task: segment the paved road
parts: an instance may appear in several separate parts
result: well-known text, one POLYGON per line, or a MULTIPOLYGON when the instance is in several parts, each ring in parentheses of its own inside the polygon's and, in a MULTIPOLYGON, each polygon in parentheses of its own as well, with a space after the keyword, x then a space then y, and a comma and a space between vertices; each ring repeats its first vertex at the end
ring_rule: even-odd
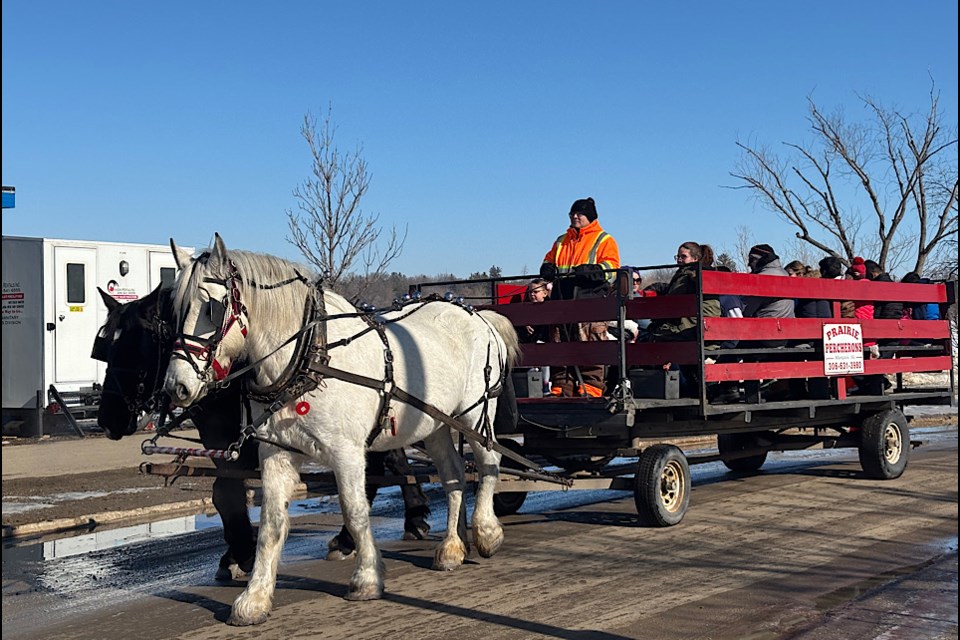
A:
POLYGON ((441 574, 429 570, 432 542, 399 542, 394 535, 380 536, 387 568, 387 595, 378 602, 349 603, 342 600, 352 565, 318 559, 340 519, 328 515, 296 519, 286 550, 273 613, 263 626, 240 630, 223 625, 240 586, 218 586, 209 581, 218 535, 203 532, 138 546, 44 563, 35 585, 16 585, 4 577, 3 638, 13 638, 385 638, 713 638, 957 638, 957 433, 955 429, 924 434, 903 478, 886 482, 863 479, 853 450, 772 454, 762 474, 736 477, 715 469, 696 468, 690 512, 679 526, 665 529, 638 528, 630 494, 597 494, 587 499, 570 492, 532 501, 517 515, 505 519, 507 542, 495 559, 472 559, 457 571, 441 574))
MULTIPOLYGON (((146 459, 141 452, 141 443, 151 436, 146 433, 139 433, 114 442, 99 434, 82 439, 73 436, 37 441, 23 438, 27 441, 4 443, 2 473, 3 480, 24 478, 51 477, 138 467, 146 459)), ((176 431, 177 436, 195 439, 199 437, 195 428, 176 431)), ((200 446, 188 443, 182 446, 200 446)))

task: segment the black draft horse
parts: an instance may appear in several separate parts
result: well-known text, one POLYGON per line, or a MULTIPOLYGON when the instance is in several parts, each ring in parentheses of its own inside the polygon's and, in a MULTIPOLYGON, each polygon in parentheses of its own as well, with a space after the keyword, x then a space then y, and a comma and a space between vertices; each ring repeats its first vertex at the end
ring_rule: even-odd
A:
MULTIPOLYGON (((174 319, 169 290, 159 287, 141 299, 122 304, 98 288, 109 313, 97 336, 92 356, 107 363, 97 424, 111 440, 136 433, 141 412, 156 410, 172 348, 174 319)), ((228 548, 221 558, 215 577, 219 582, 244 578, 252 569, 256 547, 256 538, 248 515, 245 484, 242 479, 217 476, 213 485, 213 503, 222 520, 224 538, 228 548)), ((210 449, 226 449, 238 440, 242 430, 242 408, 241 385, 234 384, 204 398, 191 417, 204 447, 210 449)), ((419 485, 403 484, 401 490, 405 505, 404 539, 423 539, 430 529, 426 519, 429 514, 429 501, 419 485)), ((402 450, 368 454, 368 475, 383 475, 386 467, 395 475, 413 475, 402 450)), ((240 459, 234 462, 214 458, 217 469, 255 470, 259 464, 257 441, 247 439, 240 450, 240 459)), ((356 543, 344 526, 329 544, 328 559, 344 559, 353 555, 356 543)), ((377 490, 376 485, 367 485, 367 498, 372 503, 377 490)))

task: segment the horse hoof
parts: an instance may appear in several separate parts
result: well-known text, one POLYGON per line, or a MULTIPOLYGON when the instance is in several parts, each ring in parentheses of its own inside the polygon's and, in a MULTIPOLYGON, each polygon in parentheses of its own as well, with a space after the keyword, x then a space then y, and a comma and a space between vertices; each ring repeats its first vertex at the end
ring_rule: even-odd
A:
POLYGON ((493 535, 487 537, 477 536, 475 543, 479 554, 485 558, 490 558, 501 548, 504 538, 502 528, 493 535))
POLYGON ((338 548, 334 548, 329 550, 325 560, 332 561, 340 561, 350 559, 356 557, 356 550, 345 551, 338 548))
POLYGON ((382 598, 382 589, 370 589, 366 590, 348 591, 344 598, 349 601, 367 601, 376 600, 382 598))
POLYGON ((407 541, 418 540, 424 540, 429 533, 430 529, 429 524, 424 523, 404 531, 402 539, 407 541))
POLYGON ((232 564, 228 566, 220 566, 215 575, 215 581, 220 582, 230 582, 239 581, 248 578, 248 573, 242 569, 238 564, 232 564))
POLYGON ((502 535, 493 545, 485 545, 477 544, 477 549, 480 556, 484 558, 492 558, 502 546, 503 539, 502 535))
POLYGON ((467 548, 459 537, 448 537, 438 546, 435 552, 432 568, 439 571, 451 571, 463 564, 467 556, 467 548))
POLYGON ((265 613, 249 619, 241 618, 233 614, 227 619, 227 624, 231 626, 251 626, 260 624, 266 621, 269 614, 265 613))

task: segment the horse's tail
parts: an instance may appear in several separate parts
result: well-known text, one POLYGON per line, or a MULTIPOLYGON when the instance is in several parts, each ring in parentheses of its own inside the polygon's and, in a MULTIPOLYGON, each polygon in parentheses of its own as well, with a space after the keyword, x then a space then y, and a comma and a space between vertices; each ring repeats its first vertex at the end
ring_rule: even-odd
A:
POLYGON ((494 328, 503 340, 507 350, 507 355, 506 364, 508 369, 512 369, 519 357, 520 353, 520 348, 518 336, 516 331, 509 319, 502 315, 491 310, 482 310, 478 313, 486 322, 494 328))

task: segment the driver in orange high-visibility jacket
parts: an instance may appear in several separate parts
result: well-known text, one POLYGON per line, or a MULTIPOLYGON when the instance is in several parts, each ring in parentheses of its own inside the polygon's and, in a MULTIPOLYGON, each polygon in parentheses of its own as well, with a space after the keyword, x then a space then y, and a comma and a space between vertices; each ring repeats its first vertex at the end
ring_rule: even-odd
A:
POLYGON ((597 213, 593 197, 575 201, 570 210, 570 225, 566 232, 558 238, 544 257, 540 276, 552 281, 559 279, 560 287, 554 287, 552 297, 556 299, 570 299, 595 296, 595 290, 614 280, 616 274, 614 270, 620 267, 620 259, 618 245, 612 236, 602 229, 597 219, 597 213), (575 273, 575 278, 562 278, 575 273))
MULTIPOLYGON (((565 234, 559 237, 545 256, 540 269, 540 276, 554 283, 551 299, 578 299, 606 296, 616 277, 616 270, 621 266, 618 245, 612 236, 604 231, 597 220, 597 212, 593 197, 574 201, 569 214, 570 225, 565 234)), ((599 365, 575 367, 557 367, 551 377, 552 395, 601 397, 605 390, 606 367, 599 365)), ((551 332, 554 341, 590 341, 606 339, 607 329, 604 322, 587 322, 566 326, 553 327, 551 332)))

